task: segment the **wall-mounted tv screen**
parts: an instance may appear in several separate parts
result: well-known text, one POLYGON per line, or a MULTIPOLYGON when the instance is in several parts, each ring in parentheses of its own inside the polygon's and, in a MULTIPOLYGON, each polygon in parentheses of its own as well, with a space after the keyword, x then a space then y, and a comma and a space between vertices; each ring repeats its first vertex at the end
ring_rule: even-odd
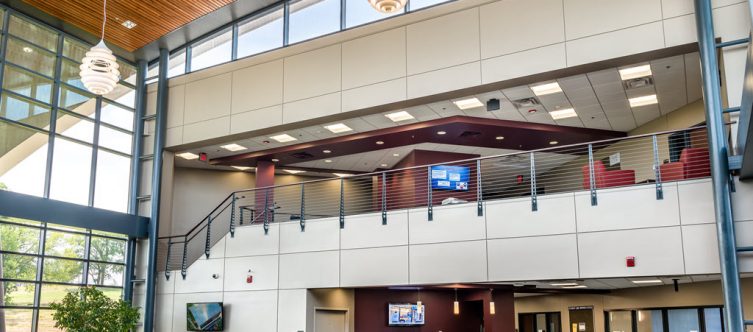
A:
POLYGON ((445 190, 467 191, 470 177, 470 168, 462 166, 444 166, 441 165, 437 166, 431 166, 431 173, 432 189, 445 190))
POLYGON ((223 314, 223 303, 219 302, 213 302, 209 303, 187 303, 187 331, 223 331, 224 327, 223 314))
POLYGON ((425 321, 425 306, 421 304, 421 311, 416 304, 394 304, 390 303, 388 306, 388 326, 410 326, 423 325, 425 321))

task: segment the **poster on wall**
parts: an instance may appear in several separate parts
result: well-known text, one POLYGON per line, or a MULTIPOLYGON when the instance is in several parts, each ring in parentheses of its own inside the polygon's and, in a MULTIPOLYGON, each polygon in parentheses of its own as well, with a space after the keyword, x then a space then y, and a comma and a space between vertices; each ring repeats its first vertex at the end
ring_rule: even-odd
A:
POLYGON ((408 326, 423 325, 425 321, 425 306, 421 304, 421 311, 416 304, 388 304, 388 326, 408 326))

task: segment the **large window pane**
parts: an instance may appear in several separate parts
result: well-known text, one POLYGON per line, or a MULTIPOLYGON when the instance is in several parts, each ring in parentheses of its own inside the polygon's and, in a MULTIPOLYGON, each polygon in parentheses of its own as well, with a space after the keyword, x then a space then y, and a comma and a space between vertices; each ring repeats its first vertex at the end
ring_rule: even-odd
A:
POLYGON ((58 118, 56 126, 56 131, 61 135, 83 141, 91 144, 93 142, 94 132, 94 122, 86 118, 69 113, 59 109, 58 114, 58 118))
POLYGON ((229 30, 217 36, 192 46, 191 55, 191 70, 193 71, 205 68, 222 63, 230 61, 232 52, 232 31, 229 30))
POLYGON ((105 98, 115 101, 123 105, 131 108, 135 108, 135 90, 122 84, 118 84, 113 91, 109 93, 104 95, 105 98))
POLYGON ((168 78, 184 74, 185 73, 185 69, 186 53, 184 49, 178 53, 171 55, 168 61, 168 75, 167 73, 168 78))
POLYGON ((134 112, 131 110, 123 108, 114 104, 108 103, 103 101, 102 106, 101 117, 101 121, 118 127, 124 129, 131 131, 133 130, 134 112))
MULTIPOLYGON (((39 240, 40 230, 37 228, 28 227, 12 224, 0 224, 0 250, 14 252, 32 254, 37 254, 39 249, 39 240)), ((7 220, 12 222, 14 218, 7 218, 7 220)))
POLYGON ((51 181, 50 198, 63 201, 84 205, 88 205, 88 196, 90 180, 90 171, 92 148, 60 138, 55 138, 55 146, 53 154, 53 165, 51 177, 51 181))
POLYGON ((30 129, 0 121, 0 190, 4 189, 20 193, 37 196, 42 196, 44 192, 45 172, 46 168, 48 135, 30 129))
POLYGON ((13 38, 9 38, 7 47, 6 60, 20 66, 34 71, 50 77, 54 77, 55 61, 55 55, 43 49, 26 42, 13 38))
POLYGON ((10 120, 21 122, 41 129, 46 129, 49 127, 50 119, 50 109, 44 105, 21 97, 8 94, 3 94, 0 106, 0 116, 4 117, 10 120))
POLYGON ((5 317, 5 332, 27 332, 31 331, 31 327, 33 312, 31 309, 0 309, 4 311, 5 317))
POLYGON ((2 286, 5 295, 4 298, 0 298, 0 305, 11 306, 33 306, 34 299, 35 285, 34 283, 13 282, 0 282, 0 286, 2 286))
POLYGON ((98 261, 118 263, 125 263, 125 259, 126 241, 101 237, 92 236, 90 242, 90 259, 98 261))
POLYGON ((340 0, 299 0, 291 2, 290 7, 289 42, 294 43, 337 31, 340 29, 340 0))
POLYGON ((629 311, 613 311, 608 313, 609 325, 611 332, 632 332, 632 313, 629 311))
POLYGON ((89 268, 88 285, 109 286, 122 286, 123 282, 124 265, 120 265, 108 264, 95 262, 91 262, 89 268))
POLYGON ((94 115, 96 108, 96 100, 95 96, 86 92, 70 88, 65 86, 61 86, 60 91, 60 97, 59 106, 66 109, 80 114, 86 116, 94 115))
POLYGON ((57 44, 58 34, 41 26, 14 15, 10 17, 9 28, 9 32, 14 35, 28 41, 54 52, 57 48, 57 44))
POLYGON ((273 49, 278 48, 283 46, 283 9, 281 8, 251 20, 238 26, 238 57, 243 57, 273 49))
POLYGON ((77 87, 81 89, 85 89, 85 87, 81 81, 79 63, 78 63, 65 59, 62 60, 61 75, 61 81, 73 86, 77 87))
POLYGON ((38 100, 49 104, 51 100, 52 81, 43 77, 15 67, 6 65, 3 83, 3 88, 24 96, 38 100))
POLYGON ((723 324, 722 317, 721 308, 704 308, 705 332, 723 332, 723 324))
POLYGON ((64 37, 63 50, 62 52, 64 56, 77 61, 81 61, 90 47, 82 43, 72 39, 68 37, 64 37))
POLYGON ((36 279, 37 261, 37 257, 32 256, 0 253, 2 260, 1 264, 2 270, 2 274, 0 277, 4 279, 25 280, 33 281, 36 279))
POLYGON ((404 13, 404 8, 399 11, 387 14, 378 11, 373 8, 367 0, 347 0, 346 7, 346 27, 348 28, 379 20, 404 13))
POLYGON ((54 311, 47 309, 39 309, 38 328, 38 332, 64 332, 64 331, 54 327, 55 323, 53 317, 54 311))
POLYGON ((699 320, 698 309, 673 309, 668 311, 668 318, 669 332, 680 332, 699 331, 699 320))
POLYGON ((133 85, 135 85, 136 81, 137 73, 136 67, 118 60, 117 62, 119 65, 120 79, 133 85))
POLYGON ((82 273, 83 275, 83 262, 71 260, 62 259, 44 258, 44 266, 43 281, 65 283, 79 284, 83 282, 82 273))
MULTIPOLYGON (((94 206, 100 208, 123 212, 127 212, 130 180, 130 158, 125 157, 108 152, 104 150, 99 150, 98 154, 97 169, 97 173, 95 185, 95 193, 94 206)), ((92 255, 99 254, 98 258, 92 257, 92 259, 110 261, 110 256, 116 254, 108 250, 110 249, 109 244, 101 248, 106 251, 101 252, 96 248, 92 247, 92 255)), ((91 243, 94 245, 94 238, 91 243)))
POLYGON ((446 2, 449 2, 449 0, 410 0, 410 10, 412 11, 427 7, 446 2))
POLYGON ((44 255, 73 258, 85 258, 85 235, 79 234, 48 230, 46 234, 45 249, 44 255))
POLYGON ((113 150, 127 154, 131 154, 133 136, 129 134, 113 129, 103 125, 104 126, 100 126, 99 137, 99 145, 113 150))
POLYGON ((59 302, 70 292, 77 292, 80 286, 67 285, 63 285, 43 284, 41 288, 40 299, 40 307, 47 307, 54 302, 59 302))

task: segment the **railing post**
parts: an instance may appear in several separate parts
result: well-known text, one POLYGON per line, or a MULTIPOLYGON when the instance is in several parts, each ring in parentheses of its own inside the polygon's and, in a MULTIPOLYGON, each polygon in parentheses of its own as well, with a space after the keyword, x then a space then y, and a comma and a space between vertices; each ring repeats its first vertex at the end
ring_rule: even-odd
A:
POLYGON ((342 177, 340 180, 340 196, 339 213, 339 217, 340 229, 344 229, 345 223, 345 213, 344 208, 345 210, 344 197, 344 180, 342 177))
POLYGON ((230 226, 230 230, 231 238, 234 238, 235 228, 234 219, 235 221, 236 205, 236 195, 234 192, 232 195, 231 207, 230 226))
POLYGON ((211 246, 211 226, 213 219, 211 215, 211 214, 206 218, 208 218, 206 236, 205 247, 204 251, 206 258, 209 258, 210 254, 211 246))
POLYGON ((301 193, 300 214, 300 221, 299 219, 300 224, 301 232, 305 232, 305 184, 301 182, 301 193))
POLYGON ((165 274, 166 280, 169 280, 170 277, 169 266, 170 257, 172 244, 172 238, 171 236, 168 240, 167 253, 165 263, 165 274))
POLYGON ((481 169, 481 161, 477 159, 476 163, 476 167, 477 195, 477 216, 481 217, 482 215, 483 217, 483 196, 482 192, 481 169))
POLYGON ((428 183, 427 190, 427 205, 428 221, 433 221, 433 210, 432 185, 432 181, 431 166, 427 166, 427 179, 428 183))
POLYGON ((187 253, 188 239, 188 235, 187 235, 185 236, 184 237, 184 246, 182 256, 181 269, 181 273, 182 277, 185 281, 187 272, 187 253))
POLYGON ((657 200, 663 200, 663 191, 660 167, 658 148, 658 143, 657 136, 653 134, 652 139, 653 149, 654 167, 655 175, 656 197, 657 200))
POLYGON ((532 151, 530 154, 530 179, 531 185, 530 183, 531 191, 531 204, 532 211, 538 211, 537 194, 536 172, 535 167, 535 155, 532 151))
POLYGON ((594 167, 594 162, 593 149, 592 144, 588 144, 589 166, 589 181, 591 201, 591 205, 595 207, 598 203, 596 189, 596 183, 594 167))
POLYGON ((381 178, 382 185, 381 196, 381 208, 382 220, 382 224, 385 225, 387 224, 387 199, 386 178, 386 172, 383 172, 381 178))
POLYGON ((243 216, 243 212, 244 208, 242 207, 243 206, 239 207, 239 225, 243 225, 244 220, 243 216))
POLYGON ((264 216, 264 220, 263 227, 265 235, 267 235, 269 231, 269 188, 265 189, 264 212, 263 210, 264 216))

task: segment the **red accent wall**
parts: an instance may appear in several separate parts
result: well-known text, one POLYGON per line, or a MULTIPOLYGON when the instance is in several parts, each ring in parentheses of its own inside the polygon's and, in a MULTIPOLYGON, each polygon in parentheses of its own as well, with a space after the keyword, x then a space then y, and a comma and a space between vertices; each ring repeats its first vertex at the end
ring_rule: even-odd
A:
POLYGON ((458 289, 458 296, 460 307, 460 315, 453 315, 454 290, 447 289, 421 290, 420 295, 426 311, 425 325, 413 327, 388 327, 388 317, 387 308, 389 303, 417 303, 418 292, 414 290, 364 289, 355 289, 355 330, 359 332, 432 332, 459 332, 478 331, 481 324, 484 324, 485 331, 494 332, 514 332, 514 301, 512 292, 505 290, 498 290, 494 292, 496 315, 489 315, 489 304, 491 296, 489 290, 469 289, 458 289))

